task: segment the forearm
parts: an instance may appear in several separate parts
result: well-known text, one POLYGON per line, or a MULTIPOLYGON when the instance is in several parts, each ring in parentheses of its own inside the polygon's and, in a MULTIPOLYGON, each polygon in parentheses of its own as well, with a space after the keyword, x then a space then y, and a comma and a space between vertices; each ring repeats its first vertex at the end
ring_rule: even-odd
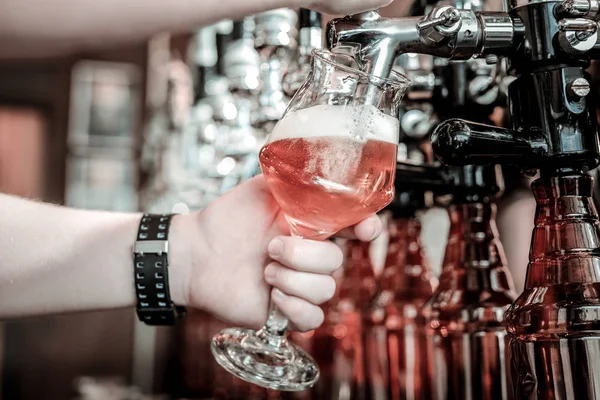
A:
MULTIPOLYGON (((135 295, 133 279, 132 247, 136 237, 140 215, 78 210, 44 204, 0 194, 0 255, 0 319, 32 315, 129 307, 135 306, 135 295)), ((182 273, 190 264, 184 239, 180 239, 179 225, 186 222, 174 218, 171 238, 170 271, 172 299, 180 304, 184 303, 184 295, 182 273)))
POLYGON ((226 18, 233 18, 281 7, 299 7, 311 2, 306 0, 113 0, 2 0, 0 4, 0 57, 16 57, 49 56, 101 45, 111 45, 128 41, 133 42, 143 40, 160 31, 183 32, 226 18))

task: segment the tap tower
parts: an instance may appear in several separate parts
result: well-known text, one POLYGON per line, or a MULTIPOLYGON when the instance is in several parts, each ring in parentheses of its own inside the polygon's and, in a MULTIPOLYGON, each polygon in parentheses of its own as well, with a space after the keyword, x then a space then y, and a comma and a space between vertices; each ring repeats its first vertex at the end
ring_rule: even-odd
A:
POLYGON ((332 48, 353 54, 364 70, 379 76, 387 76, 398 54, 412 52, 459 60, 475 57, 505 57, 516 78, 508 88, 510 129, 457 119, 442 122, 431 137, 434 150, 443 163, 458 165, 514 164, 526 171, 539 171, 540 178, 532 185, 537 203, 536 225, 533 236, 525 290, 510 307, 507 318, 516 399, 600 399, 600 388, 594 380, 600 373, 600 364, 597 355, 600 344, 600 256, 598 215, 591 198, 592 181, 588 171, 598 166, 600 151, 597 133, 595 105, 590 92, 590 77, 585 71, 591 60, 598 57, 598 2, 585 0, 547 1, 513 0, 506 11, 488 12, 462 9, 449 5, 436 6, 424 17, 385 19, 374 11, 329 22, 328 43, 332 48))

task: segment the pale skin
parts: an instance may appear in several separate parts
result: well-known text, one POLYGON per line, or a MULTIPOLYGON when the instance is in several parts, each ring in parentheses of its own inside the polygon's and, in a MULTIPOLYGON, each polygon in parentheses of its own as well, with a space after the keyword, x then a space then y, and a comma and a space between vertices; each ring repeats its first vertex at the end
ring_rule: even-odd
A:
MULTIPOLYGON (((229 323, 257 328, 265 323, 270 297, 289 319, 293 328, 302 331, 314 329, 323 322, 323 313, 319 305, 333 297, 336 285, 331 275, 342 263, 342 251, 332 242, 319 242, 291 237, 282 213, 261 177, 256 177, 227 193, 201 212, 174 217, 170 230, 169 275, 171 297, 176 304, 204 310, 229 323)), ((141 215, 70 209, 0 194, 0 245, 2 264, 0 271, 0 319, 6 319, 46 314, 133 307, 136 302, 133 278, 132 249, 141 215)), ((185 31, 226 17, 232 18, 280 7, 305 7, 332 14, 348 14, 388 5, 392 0, 21 0, 2 0, 0 4, 0 58, 12 58, 58 56, 100 45, 104 46, 144 40, 159 31, 185 31)), ((378 217, 373 216, 340 232, 339 236, 368 241, 378 236, 382 228, 378 217)))
MULTIPOLYGON (((218 199, 202 212, 174 217, 170 233, 169 276, 172 299, 177 304, 204 310, 232 323, 257 327, 265 322, 271 288, 274 301, 289 318, 297 330, 311 330, 323 322, 323 314, 318 305, 331 298, 336 285, 330 274, 340 267, 342 260, 341 250, 332 242, 319 242, 290 237, 288 228, 280 209, 260 176, 244 183, 218 199)), ((131 307, 135 305, 132 263, 132 244, 136 236, 140 215, 78 210, 35 202, 0 194, 0 234, 3 258, 0 274, 0 318, 10 318, 44 314, 131 307)), ((340 236, 371 240, 381 232, 379 218, 371 217, 353 227, 340 232, 340 236)))
MULTIPOLYGON (((260 177, 230 191, 202 212, 174 218, 171 233, 169 277, 172 297, 177 304, 205 310, 234 324, 258 327, 265 322, 271 285, 280 290, 272 292, 274 301, 289 318, 294 329, 309 330, 319 326, 324 316, 318 305, 333 295, 334 282, 330 275, 341 263, 341 251, 330 242, 313 242, 290 237, 280 211, 260 177), (284 243, 281 255, 273 253, 277 243, 284 243)), ((140 215, 77 210, 40 203, 0 194, 0 319, 55 313, 130 307, 135 305, 131 253, 140 215)), ((184 32, 224 18, 233 18, 278 7, 307 7, 332 15, 344 15, 386 6, 390 0, 13 0, 0 0, 0 59, 52 57, 67 55, 80 51, 144 41, 159 31, 184 32)), ((346 230, 339 235, 370 241, 381 232, 380 220, 373 216, 346 230)), ((381 11, 385 16, 403 15, 411 2, 398 1, 381 11)))
POLYGON ((182 32, 192 31, 198 27, 226 18, 237 18, 259 12, 282 7, 297 8, 309 8, 331 15, 344 15, 374 9, 388 5, 393 0, 166 0, 2 0, 0 4, 0 58, 18 58, 47 57, 67 55, 76 51, 143 41, 159 31, 182 32))

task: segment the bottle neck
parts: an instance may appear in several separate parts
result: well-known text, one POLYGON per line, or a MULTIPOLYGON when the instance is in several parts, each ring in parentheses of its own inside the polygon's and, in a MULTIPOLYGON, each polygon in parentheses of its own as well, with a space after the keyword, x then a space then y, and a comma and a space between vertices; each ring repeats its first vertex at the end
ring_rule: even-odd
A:
POLYGON ((440 281, 440 286, 473 292, 485 291, 496 292, 513 292, 512 278, 506 266, 504 250, 500 241, 495 219, 496 213, 496 205, 488 201, 477 202, 451 205, 448 210, 450 221, 450 230, 444 260, 444 264, 440 281))
POLYGON ((421 241, 421 225, 419 220, 415 217, 397 218, 390 221, 388 227, 389 242, 387 255, 382 275, 381 284, 382 291, 394 301, 407 301, 414 303, 420 300, 425 301, 432 295, 434 289, 437 285, 437 280, 431 272, 421 241))
POLYGON ((570 283, 591 283, 600 281, 600 224, 597 211, 591 196, 593 180, 588 174, 573 173, 566 175, 542 178, 535 181, 532 186, 537 205, 535 222, 530 253, 530 261, 525 285, 527 289, 536 287, 570 283))

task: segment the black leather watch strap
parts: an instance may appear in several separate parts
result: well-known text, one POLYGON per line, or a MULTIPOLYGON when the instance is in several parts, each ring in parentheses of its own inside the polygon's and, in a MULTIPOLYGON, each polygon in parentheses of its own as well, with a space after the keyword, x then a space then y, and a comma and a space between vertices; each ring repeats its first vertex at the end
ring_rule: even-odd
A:
POLYGON ((186 310, 182 307, 175 306, 171 300, 169 289, 168 272, 168 234, 172 215, 157 215, 145 214, 141 220, 134 249, 134 274, 137 303, 136 311, 139 319, 149 325, 170 325, 174 324, 179 315, 186 310))

